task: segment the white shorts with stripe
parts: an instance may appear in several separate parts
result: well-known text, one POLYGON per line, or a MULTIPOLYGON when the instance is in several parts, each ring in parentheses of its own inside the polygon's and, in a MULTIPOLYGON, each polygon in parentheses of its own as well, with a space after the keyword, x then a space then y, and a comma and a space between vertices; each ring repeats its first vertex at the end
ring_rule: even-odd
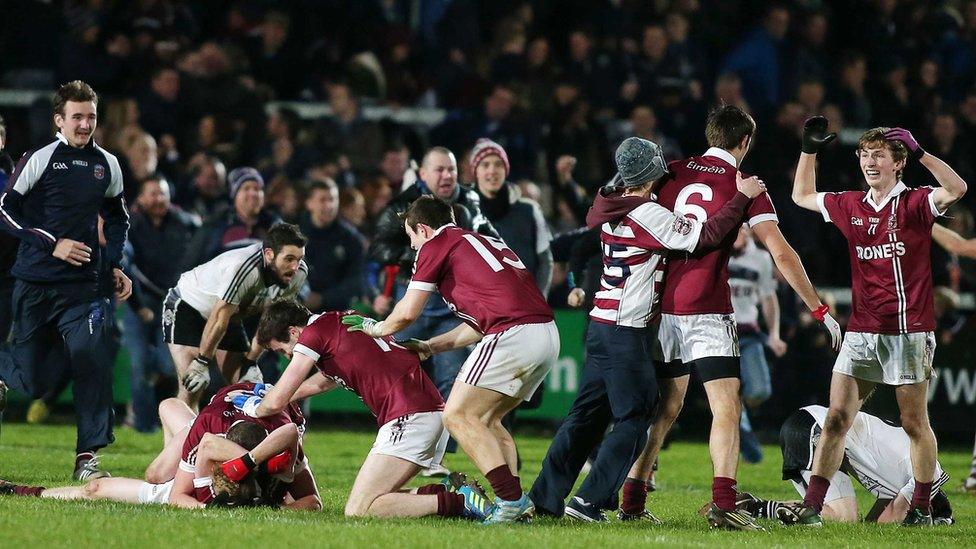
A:
POLYGON ((174 480, 169 481, 161 484, 156 484, 145 482, 140 486, 138 500, 140 504, 158 504, 163 505, 168 504, 171 492, 174 484, 174 480))
POLYGON ((936 344, 934 332, 922 332, 903 334, 876 334, 848 331, 844 336, 842 347, 835 362, 833 371, 871 382, 889 385, 918 384, 931 378, 933 374, 933 361, 936 344))
POLYGON ((663 362, 671 362, 679 360, 684 363, 689 363, 702 358, 713 357, 736 357, 740 356, 736 324, 734 314, 705 314, 683 315, 662 314, 658 331, 659 350, 663 362))
POLYGON ((442 461, 449 438, 449 434, 443 424, 443 411, 413 413, 390 421, 381 426, 374 443, 369 453, 393 456, 413 463, 423 468, 427 468, 442 461))
POLYGON ((466 384, 491 390, 528 401, 539 387, 557 360, 560 349, 560 340, 555 321, 544 323, 516 325, 502 332, 485 336, 475 347, 459 371, 457 380, 466 384))

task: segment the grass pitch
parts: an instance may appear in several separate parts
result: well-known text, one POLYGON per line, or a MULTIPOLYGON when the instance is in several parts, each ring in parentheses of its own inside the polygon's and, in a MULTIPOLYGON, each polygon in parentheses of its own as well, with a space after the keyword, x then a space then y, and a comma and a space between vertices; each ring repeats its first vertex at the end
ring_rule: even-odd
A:
MULTIPOLYGON (((753 545, 793 547, 814 546, 874 547, 889 545, 973 546, 976 535, 976 498, 957 491, 961 481, 968 473, 970 457, 967 451, 941 452, 940 460, 953 477, 947 487, 958 523, 947 528, 909 529, 894 525, 827 525, 822 529, 785 529, 769 521, 769 533, 711 531, 695 511, 710 497, 710 468, 706 444, 677 442, 661 455, 657 492, 650 495, 649 506, 667 524, 657 527, 631 523, 579 524, 565 520, 537 519, 534 524, 487 527, 464 521, 432 518, 409 520, 346 520, 342 515, 345 497, 361 462, 373 442, 374 434, 366 431, 311 430, 304 443, 324 500, 324 512, 306 513, 264 510, 184 510, 103 502, 61 502, 31 498, 0 497, 0 547, 150 547, 163 546, 200 547, 266 546, 277 547, 518 547, 624 547, 654 545, 683 546, 738 546, 753 545)), ((0 441, 0 477, 19 482, 52 486, 68 483, 75 435, 73 425, 30 426, 5 423, 0 441)), ((102 464, 116 476, 138 477, 161 446, 161 438, 119 428, 116 443, 103 453, 102 464)), ((795 499, 796 494, 791 485, 780 480, 778 447, 766 446, 766 460, 760 465, 740 465, 740 487, 765 498, 795 499)), ((536 436, 517 436, 525 465, 521 476, 527 489, 536 475, 550 439, 536 436)), ((449 468, 471 472, 473 467, 462 454, 447 457, 449 468)), ((871 497, 861 491, 861 513, 870 508, 871 497)))

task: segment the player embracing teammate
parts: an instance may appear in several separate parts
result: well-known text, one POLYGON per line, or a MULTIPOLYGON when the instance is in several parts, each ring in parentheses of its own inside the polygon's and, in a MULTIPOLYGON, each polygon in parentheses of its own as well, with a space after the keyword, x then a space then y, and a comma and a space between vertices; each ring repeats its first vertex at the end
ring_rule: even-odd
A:
POLYGON ((936 343, 932 279, 929 261, 933 222, 966 193, 967 185, 950 166, 922 149, 909 131, 899 128, 874 128, 861 135, 856 152, 868 191, 816 192, 816 155, 836 134, 827 134, 828 120, 818 116, 806 121, 803 136, 803 146, 796 171, 792 198, 798 206, 821 213, 825 221, 833 223, 847 237, 852 273, 852 313, 842 348, 835 364, 830 391, 830 406, 813 462, 812 475, 803 502, 793 507, 792 523, 820 527, 825 495, 844 455, 844 440, 861 406, 877 384, 894 385, 902 425, 909 438, 915 486, 904 525, 932 525, 931 500, 937 460, 937 443, 927 415, 927 393, 936 343), (902 171, 909 159, 919 162, 934 176, 940 187, 908 188, 901 180, 902 171))

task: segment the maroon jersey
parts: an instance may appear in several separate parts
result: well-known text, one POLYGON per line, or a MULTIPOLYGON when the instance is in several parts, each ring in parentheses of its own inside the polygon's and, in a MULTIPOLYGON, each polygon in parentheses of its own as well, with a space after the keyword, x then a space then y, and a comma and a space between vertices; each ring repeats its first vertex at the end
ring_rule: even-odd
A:
POLYGON ((438 290, 449 307, 459 318, 483 334, 499 333, 515 325, 550 322, 554 319, 552 312, 536 285, 534 278, 518 257, 500 240, 478 234, 450 224, 438 229, 433 237, 418 250, 409 289, 418 289, 430 292, 438 290))
MULTIPOLYGON (((254 383, 239 383, 225 387, 215 394, 208 405, 202 409, 193 422, 184 443, 180 468, 187 472, 195 473, 197 447, 205 434, 225 435, 232 426, 240 421, 246 421, 258 424, 265 428, 269 433, 279 427, 293 422, 297 425, 300 433, 304 432, 305 418, 296 404, 292 403, 283 411, 275 415, 262 418, 253 418, 236 409, 232 402, 225 402, 224 398, 229 392, 237 390, 253 390, 254 383)), ((305 458, 300 449, 298 460, 305 458)))
POLYGON ((898 334, 933 331, 935 327, 932 278, 930 262, 931 230, 938 213, 931 196, 932 187, 909 189, 899 181, 881 204, 875 204, 868 191, 849 191, 834 193, 817 193, 818 205, 825 221, 833 223, 847 237, 852 273, 852 312, 848 325, 850 331, 878 334, 898 334))
MULTIPOLYGON (((665 283, 661 299, 661 313, 677 315, 702 314, 733 314, 729 282, 728 263, 737 232, 732 230, 718 249, 682 254, 670 253, 666 267, 665 283)), ((737 192, 735 158, 725 150, 712 147, 703 155, 669 163, 669 176, 658 193, 658 203, 668 209, 703 222, 710 216, 716 214, 737 192)), ((764 193, 752 200, 742 221, 752 226, 765 221, 778 221, 775 209, 768 195, 764 193)))
POLYGON ((313 315, 293 350, 315 360, 317 369, 342 387, 358 395, 370 411, 375 415, 380 426, 399 417, 415 413, 441 411, 444 407, 443 399, 427 375, 422 371, 417 354, 397 344, 391 337, 373 338, 361 332, 348 332, 346 326, 341 323, 342 316, 356 312, 348 311, 313 315))

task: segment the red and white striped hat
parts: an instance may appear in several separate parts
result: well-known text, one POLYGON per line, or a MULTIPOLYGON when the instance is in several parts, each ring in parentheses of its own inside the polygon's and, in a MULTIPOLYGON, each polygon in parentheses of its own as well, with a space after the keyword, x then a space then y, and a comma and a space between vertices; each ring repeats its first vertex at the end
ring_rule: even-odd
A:
POLYGON ((488 138, 479 138, 470 153, 470 163, 472 171, 474 172, 482 160, 488 156, 493 154, 499 156, 504 164, 506 176, 510 173, 510 164, 507 154, 501 145, 488 138))

